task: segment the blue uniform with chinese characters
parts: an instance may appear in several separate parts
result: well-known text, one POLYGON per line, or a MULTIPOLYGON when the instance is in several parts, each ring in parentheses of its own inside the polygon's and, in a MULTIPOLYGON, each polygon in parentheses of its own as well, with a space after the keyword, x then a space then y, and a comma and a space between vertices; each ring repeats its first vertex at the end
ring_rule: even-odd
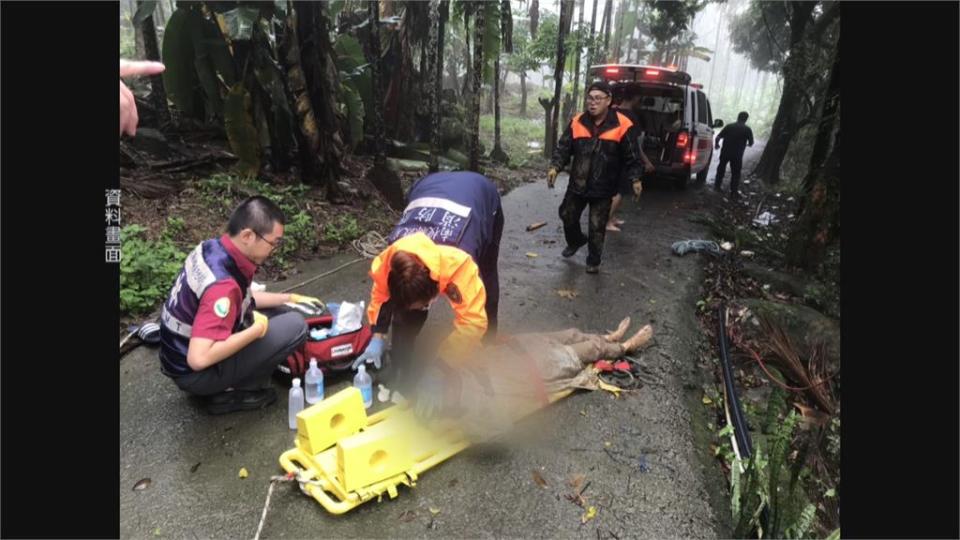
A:
MULTIPOLYGON (((496 337, 499 298, 498 257, 504 221, 499 192, 493 182, 482 175, 474 172, 460 171, 432 173, 412 185, 407 197, 408 203, 401 218, 387 239, 390 245, 405 237, 421 232, 436 244, 454 247, 466 253, 476 263, 486 296, 485 311, 488 325, 486 333, 488 338, 496 337)), ((393 317, 393 308, 388 301, 380 311, 377 301, 371 301, 372 324, 377 331, 386 331, 393 317)), ((417 309, 417 313, 399 313, 404 321, 409 322, 415 335, 427 315, 417 309)))
POLYGON ((407 198, 408 204, 399 222, 388 238, 388 243, 392 243, 400 238, 416 232, 423 232, 437 244, 454 246, 468 253, 479 266, 486 247, 492 243, 499 244, 499 236, 494 239, 497 216, 502 217, 500 196, 493 182, 478 173, 470 172, 440 172, 426 176, 411 187, 407 198))

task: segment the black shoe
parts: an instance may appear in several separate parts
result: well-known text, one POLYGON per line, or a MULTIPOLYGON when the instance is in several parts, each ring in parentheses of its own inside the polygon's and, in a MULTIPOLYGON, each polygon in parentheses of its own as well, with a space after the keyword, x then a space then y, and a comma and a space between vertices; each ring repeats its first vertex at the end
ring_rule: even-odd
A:
POLYGON ((733 200, 738 200, 740 199, 740 195, 739 191, 732 191, 730 195, 730 198, 733 200))
POLYGON ((276 401, 278 393, 272 388, 264 388, 257 390, 235 390, 208 396, 205 400, 205 409, 208 414, 217 415, 246 410, 254 410, 266 407, 276 401))
POLYGON ((584 242, 578 245, 574 246, 567 246, 562 252, 562 257, 568 258, 572 256, 583 246, 587 244, 585 240, 584 242))
POLYGON ((595 274, 599 273, 599 265, 587 265, 586 269, 586 273, 591 274, 595 274))
POLYGON ((721 184, 717 183, 715 183, 713 188, 715 191, 720 192, 721 190, 721 184))

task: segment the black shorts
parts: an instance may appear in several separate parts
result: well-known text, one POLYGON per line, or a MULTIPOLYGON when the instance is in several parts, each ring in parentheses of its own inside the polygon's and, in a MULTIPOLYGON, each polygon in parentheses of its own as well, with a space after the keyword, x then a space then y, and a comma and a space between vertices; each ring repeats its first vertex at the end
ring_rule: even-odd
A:
POLYGON ((632 186, 633 180, 629 178, 621 177, 618 183, 617 188, 617 193, 625 197, 633 195, 633 190, 632 186))

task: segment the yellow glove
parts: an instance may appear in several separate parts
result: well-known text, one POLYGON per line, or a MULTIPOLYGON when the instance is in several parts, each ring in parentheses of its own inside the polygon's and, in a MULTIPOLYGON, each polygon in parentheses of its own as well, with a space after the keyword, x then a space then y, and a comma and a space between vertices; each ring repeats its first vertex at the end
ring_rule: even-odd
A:
POLYGON ((558 172, 555 168, 550 168, 547 173, 547 182, 550 189, 554 188, 555 183, 558 172))
POLYGON ((632 185, 634 194, 634 201, 638 201, 641 195, 642 191, 642 181, 639 179, 634 180, 632 185))
POLYGON ((324 308, 326 307, 322 301, 315 297, 292 293, 288 296, 290 297, 290 302, 302 304, 310 304, 315 307, 324 308))
POLYGON ((261 313, 257 311, 253 311, 254 322, 253 324, 255 325, 262 322, 263 329, 259 337, 260 338, 264 337, 267 332, 269 323, 268 321, 268 317, 261 313))

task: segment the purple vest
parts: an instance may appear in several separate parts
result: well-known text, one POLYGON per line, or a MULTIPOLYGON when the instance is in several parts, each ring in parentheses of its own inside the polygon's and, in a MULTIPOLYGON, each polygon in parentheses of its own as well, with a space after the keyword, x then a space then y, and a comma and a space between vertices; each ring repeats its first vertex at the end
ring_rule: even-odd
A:
POLYGON ((186 357, 193 324, 199 305, 200 299, 207 288, 216 282, 225 279, 233 279, 244 292, 244 297, 240 310, 240 316, 236 322, 232 331, 236 332, 244 328, 248 319, 252 317, 253 301, 249 287, 250 283, 240 271, 232 257, 218 239, 211 239, 203 242, 191 251, 163 307, 161 314, 161 346, 160 350, 161 370, 170 377, 188 374, 193 371, 187 363, 186 357))

